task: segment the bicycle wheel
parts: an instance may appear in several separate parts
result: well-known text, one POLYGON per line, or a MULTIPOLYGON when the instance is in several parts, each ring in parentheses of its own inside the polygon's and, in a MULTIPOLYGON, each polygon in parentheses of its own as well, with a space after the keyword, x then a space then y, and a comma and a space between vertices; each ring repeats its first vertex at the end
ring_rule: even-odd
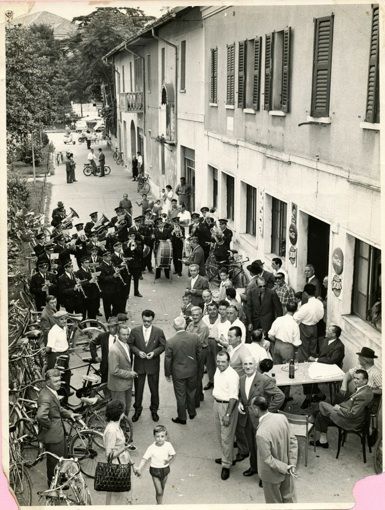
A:
POLYGON ((104 169, 105 175, 109 175, 111 172, 111 168, 109 166, 105 166, 104 169))
POLYGON ((96 467, 98 462, 103 460, 105 456, 104 453, 104 447, 99 446, 103 440, 103 435, 97 431, 89 430, 78 430, 72 438, 70 445, 70 455, 78 460, 81 471, 87 476, 94 479, 96 467))
MULTIPOLYGON (((107 423, 103 416, 98 414, 96 411, 95 413, 91 414, 86 421, 87 426, 92 430, 95 431, 100 432, 98 433, 103 434, 105 428, 107 423)), ((104 448, 103 439, 103 437, 95 437, 95 441, 98 445, 100 448, 104 448)))
POLYGON ((86 319, 82 321, 81 321, 78 326, 80 330, 87 328, 96 328, 101 330, 101 332, 105 332, 107 331, 105 326, 103 323, 96 319, 86 319))
POLYGON ((38 437, 38 428, 36 424, 31 420, 23 418, 16 422, 16 433, 18 438, 23 436, 23 440, 21 443, 21 449, 22 457, 25 461, 26 466, 30 467, 36 460, 42 449, 38 437))
POLYGON ((113 159, 116 163, 119 157, 119 155, 115 150, 112 155, 113 157, 113 159))
POLYGON ((142 186, 142 193, 149 193, 150 189, 150 184, 148 182, 144 182, 142 186))
POLYGON ((32 506, 32 484, 30 476, 27 470, 20 464, 14 464, 10 469, 10 475, 9 473, 11 487, 20 506, 32 506))
POLYGON ((83 174, 86 176, 91 176, 92 174, 92 168, 89 166, 85 166, 83 169, 83 174))
POLYGON ((376 474, 379 474, 383 472, 383 460, 382 443, 382 439, 381 437, 376 446, 373 457, 374 465, 374 470, 376 474))

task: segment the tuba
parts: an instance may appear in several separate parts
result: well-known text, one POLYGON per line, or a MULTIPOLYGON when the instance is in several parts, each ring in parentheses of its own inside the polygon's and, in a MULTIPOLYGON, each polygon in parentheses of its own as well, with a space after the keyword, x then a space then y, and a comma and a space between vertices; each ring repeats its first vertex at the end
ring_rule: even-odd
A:
POLYGON ((61 222, 62 229, 71 228, 72 219, 75 218, 79 218, 79 216, 77 212, 72 208, 70 206, 70 211, 71 211, 61 222))
POLYGON ((98 233, 104 226, 106 223, 110 223, 110 221, 103 213, 101 217, 92 228, 91 231, 92 232, 98 233))

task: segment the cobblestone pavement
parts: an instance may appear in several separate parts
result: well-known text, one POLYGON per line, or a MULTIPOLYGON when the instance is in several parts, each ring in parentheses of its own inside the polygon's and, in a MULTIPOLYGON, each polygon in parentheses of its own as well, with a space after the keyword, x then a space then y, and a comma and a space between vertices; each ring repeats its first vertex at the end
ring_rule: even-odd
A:
MULTIPOLYGON (((247 459, 232 468, 229 480, 220 481, 220 467, 214 463, 214 458, 220 456, 212 418, 212 401, 211 391, 205 393, 205 400, 200 407, 197 418, 185 426, 173 424, 170 419, 177 415, 172 385, 163 378, 163 359, 162 355, 160 385, 160 423, 167 426, 170 439, 178 454, 172 466, 164 499, 164 504, 236 504, 264 503, 263 490, 258 487, 258 477, 244 478, 241 473, 249 467, 247 459)), ((337 461, 335 457, 337 437, 333 429, 330 435, 330 448, 316 453, 310 447, 308 466, 304 467, 304 440, 300 439, 300 455, 296 485, 298 502, 303 503, 329 502, 342 503, 353 501, 352 489, 356 480, 374 473, 372 465, 372 454, 368 454, 367 465, 363 464, 359 438, 350 435, 337 461)), ((72 146, 77 164, 77 183, 66 185, 64 166, 59 167, 50 179, 52 186, 51 211, 61 199, 67 208, 71 206, 78 212, 82 220, 86 220, 89 213, 95 210, 103 212, 110 218, 123 193, 127 192, 133 203, 138 195, 126 169, 113 165, 111 152, 106 151, 106 163, 112 167, 112 174, 106 178, 86 177, 82 174, 82 164, 88 153, 85 144, 72 146)), ((132 326, 140 324, 140 312, 146 308, 152 308, 156 312, 155 324, 163 328, 168 339, 172 335, 171 320, 179 313, 180 299, 187 282, 186 275, 171 282, 163 280, 155 284, 153 276, 145 273, 139 287, 144 298, 129 298, 128 307, 132 326)), ((137 463, 147 447, 152 441, 152 422, 149 408, 149 391, 146 387, 142 416, 134 427, 134 440, 138 450, 132 454, 137 463)), ((145 471, 141 479, 133 478, 133 503, 138 504, 156 504, 151 476, 145 471)), ((34 492, 45 488, 45 464, 39 464, 32 472, 34 492)), ((94 504, 105 504, 105 494, 93 492, 93 480, 88 480, 94 504)), ((52 138, 57 148, 61 149, 62 134, 53 134, 52 138)), ((300 388, 292 393, 297 402, 301 402, 303 396, 300 388)), ((294 403, 291 409, 297 409, 298 405, 294 403)), ((76 374, 73 380, 80 378, 80 374, 76 374)), ((140 209, 134 205, 135 213, 140 209)))

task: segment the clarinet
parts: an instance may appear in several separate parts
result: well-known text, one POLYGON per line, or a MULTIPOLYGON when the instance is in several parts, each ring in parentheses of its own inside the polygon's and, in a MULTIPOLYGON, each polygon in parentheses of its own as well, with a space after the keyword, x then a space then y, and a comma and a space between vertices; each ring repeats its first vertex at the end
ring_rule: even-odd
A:
POLYGON ((120 273, 121 269, 117 267, 113 266, 112 266, 115 272, 115 274, 118 274, 119 279, 120 279, 124 286, 126 286, 126 283, 125 283, 123 278, 121 274, 120 273))

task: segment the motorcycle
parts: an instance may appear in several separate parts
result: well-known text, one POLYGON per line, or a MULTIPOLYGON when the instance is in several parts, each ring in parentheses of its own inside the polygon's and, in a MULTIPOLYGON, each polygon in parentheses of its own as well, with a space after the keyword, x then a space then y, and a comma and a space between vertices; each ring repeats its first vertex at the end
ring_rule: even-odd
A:
MULTIPOLYGON (((93 175, 96 176, 100 176, 100 166, 95 167, 89 163, 85 163, 84 165, 83 172, 85 176, 89 176, 93 175)), ((111 172, 111 168, 105 164, 104 169, 104 174, 108 176, 111 172)))
POLYGON ((71 144, 75 145, 77 141, 73 140, 72 133, 69 134, 65 134, 64 137, 64 144, 71 144))

